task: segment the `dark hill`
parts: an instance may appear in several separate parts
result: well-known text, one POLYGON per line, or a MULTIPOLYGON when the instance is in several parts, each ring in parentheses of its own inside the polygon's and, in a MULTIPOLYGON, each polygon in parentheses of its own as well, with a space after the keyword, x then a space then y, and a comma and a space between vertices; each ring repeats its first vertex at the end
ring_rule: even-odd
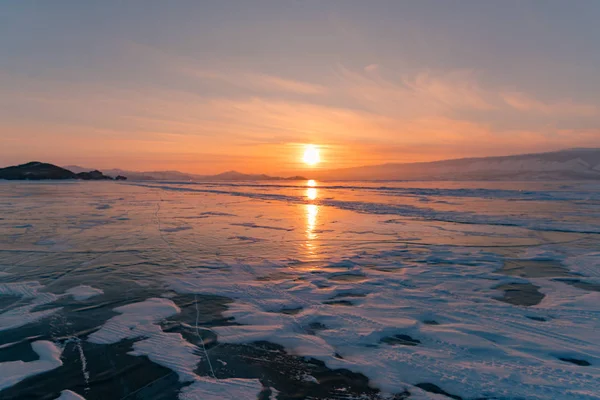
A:
MULTIPOLYGON (((51 164, 34 161, 25 164, 4 168, 0 168, 0 179, 13 180, 59 180, 70 179, 93 180, 113 180, 113 178, 104 174, 97 170, 86 172, 75 173, 67 169, 51 164)), ((119 175, 118 180, 124 180, 128 178, 119 175)))
POLYGON ((86 172, 81 172, 76 174, 76 178, 78 179, 87 180, 112 180, 113 178, 109 176, 104 175, 103 173, 97 170, 92 170, 94 171, 86 172))
POLYGON ((0 169, 0 179, 15 180, 36 180, 59 179, 75 179, 78 177, 74 173, 66 169, 51 164, 34 161, 24 164, 0 169))

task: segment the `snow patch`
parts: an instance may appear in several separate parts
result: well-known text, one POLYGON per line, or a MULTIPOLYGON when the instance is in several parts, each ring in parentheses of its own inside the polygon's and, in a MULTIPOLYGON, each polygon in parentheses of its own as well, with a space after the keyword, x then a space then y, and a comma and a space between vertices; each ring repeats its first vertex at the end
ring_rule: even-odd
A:
POLYGON ((60 310, 60 308, 54 308, 41 311, 31 312, 31 310, 39 306, 47 304, 57 300, 61 296, 46 292, 40 292, 45 287, 36 281, 24 282, 0 283, 0 295, 16 296, 31 300, 28 304, 14 308, 0 314, 0 331, 17 328, 44 318, 60 310))
POLYGON ((32 348, 39 356, 39 360, 29 362, 17 361, 11 361, 0 363, 0 390, 14 385, 28 377, 43 373, 52 370, 61 366, 62 362, 60 358, 63 350, 53 343, 48 341, 36 341, 31 344, 32 348))
POLYGON ((113 344, 128 338, 134 338, 143 336, 147 333, 151 334, 156 331, 156 323, 167 317, 177 314, 180 310, 173 301, 163 298, 151 298, 142 302, 130 304, 113 309, 117 312, 121 314, 112 318, 103 325, 98 331, 94 332, 88 337, 88 341, 98 344, 113 344))
POLYGON ((566 259, 565 263, 569 268, 573 272, 580 274, 585 277, 590 281, 600 283, 600 252, 587 252, 585 253, 576 255, 566 259))
POLYGON ((74 392, 70 390, 64 390, 60 393, 62 394, 57 398, 54 400, 85 400, 85 398, 74 392))
POLYGON ((129 354, 137 356, 147 356, 151 361, 175 371, 182 382, 195 380, 196 376, 193 371, 201 358, 196 353, 199 349, 188 342, 178 333, 165 333, 158 324, 161 320, 181 312, 172 300, 164 298, 151 298, 141 302, 131 304, 113 309, 121 314, 110 319, 100 329, 89 336, 88 341, 98 344, 112 344, 124 339, 146 338, 134 343, 133 349, 129 354))
POLYGON ((122 314, 112 318, 97 331, 91 334, 88 339, 91 343, 104 344, 111 344, 127 338, 131 339, 145 338, 134 343, 132 351, 128 354, 136 356, 146 356, 152 361, 177 373, 181 382, 193 382, 190 386, 183 388, 179 397, 184 400, 205 399, 255 399, 262 388, 259 380, 235 379, 220 380, 197 376, 194 371, 198 363, 202 360, 198 354, 199 348, 186 341, 179 333, 164 333, 158 323, 162 320, 181 311, 171 300, 164 298, 151 298, 142 302, 130 304, 113 310, 122 314))
MULTIPOLYGON (((198 271, 187 270, 184 275, 169 278, 170 288, 180 293, 222 295, 235 300, 223 314, 240 324, 212 327, 221 343, 248 343, 263 340, 284 346, 289 353, 319 359, 332 369, 341 368, 364 374, 373 386, 388 394, 402 392, 407 389, 422 398, 436 399, 441 396, 415 388, 415 384, 430 383, 450 393, 469 398, 485 397, 542 399, 568 397, 574 399, 588 399, 578 388, 590 393, 600 389, 600 355, 596 338, 599 327, 595 313, 600 293, 590 293, 547 278, 523 278, 498 274, 505 257, 482 250, 456 247, 420 247, 415 251, 364 252, 323 265, 317 270, 294 270, 295 279, 264 281, 256 278, 281 271, 290 273, 295 263, 277 266, 272 263, 229 263, 226 268, 198 271), (534 307, 513 306, 496 300, 500 293, 493 287, 510 282, 531 282, 547 295, 543 302, 534 307), (341 307, 327 302, 345 293, 361 293, 364 297, 353 297, 351 306, 341 307), (590 362, 591 366, 583 367, 565 364, 555 357, 558 352, 590 362), (384 340, 395 336, 415 338, 415 346, 384 340), (339 279, 350 275, 360 275, 362 279, 339 279), (299 309, 298 313, 283 313, 287 309, 299 309), (543 321, 529 319, 531 315, 543 317, 543 321)), ((552 259, 553 253, 541 249, 525 254, 526 259, 552 259)))
POLYGON ((224 399, 233 400, 256 400, 263 387, 259 380, 253 379, 238 379, 234 378, 228 379, 214 379, 199 377, 194 383, 182 389, 178 399, 183 400, 220 400, 224 399))
POLYGON ((90 298, 104 293, 103 290, 99 289, 86 285, 80 285, 67 290, 65 293, 72 296, 75 300, 80 301, 86 300, 90 298))

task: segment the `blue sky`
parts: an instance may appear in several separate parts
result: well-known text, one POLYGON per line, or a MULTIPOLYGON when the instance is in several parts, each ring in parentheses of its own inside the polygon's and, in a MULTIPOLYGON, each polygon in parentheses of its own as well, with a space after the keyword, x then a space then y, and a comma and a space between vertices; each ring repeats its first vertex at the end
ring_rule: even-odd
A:
POLYGON ((233 168, 256 172, 288 172, 305 168, 300 162, 303 146, 311 142, 321 148, 324 169, 387 162, 423 161, 465 156, 496 155, 600 145, 600 1, 244 1, 101 1, 4 1, 0 9, 0 165, 39 159, 62 164, 81 164, 100 168, 177 169, 193 172, 216 172, 233 168))

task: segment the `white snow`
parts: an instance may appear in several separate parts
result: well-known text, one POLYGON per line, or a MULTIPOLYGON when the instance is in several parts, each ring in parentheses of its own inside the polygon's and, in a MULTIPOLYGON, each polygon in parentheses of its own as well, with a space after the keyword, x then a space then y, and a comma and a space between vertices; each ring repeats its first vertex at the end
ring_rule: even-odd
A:
POLYGON ((83 301, 95 296, 99 295, 104 293, 103 290, 99 289, 86 285, 80 285, 75 287, 68 289, 65 293, 72 296, 75 300, 79 301, 83 301))
POLYGON ((0 314, 0 331, 17 328, 49 316, 61 309, 59 308, 53 308, 41 311, 32 312, 33 308, 53 302, 61 296, 40 290, 44 288, 38 281, 27 281, 25 282, 0 283, 0 296, 5 295, 22 297, 24 299, 29 300, 27 304, 13 308, 0 314))
MULTIPOLYGON (((170 279, 170 289, 183 293, 222 295, 236 299, 223 314, 241 325, 212 327, 221 343, 247 343, 264 340, 282 345, 291 353, 323 360, 329 368, 343 368, 362 373, 371 379, 371 384, 387 393, 397 393, 407 388, 423 398, 440 398, 413 387, 416 383, 431 382, 451 393, 467 397, 488 397, 541 399, 552 398, 590 399, 580 388, 586 388, 587 392, 600 392, 600 350, 596 343, 600 322, 595 316, 600 293, 590 293, 547 278, 528 279, 548 296, 536 307, 519 307, 494 300, 502 293, 492 288, 503 283, 527 281, 521 278, 498 275, 502 256, 468 248, 422 247, 419 252, 397 252, 391 264, 386 253, 362 253, 338 263, 323 266, 318 270, 294 270, 295 279, 257 281, 256 277, 276 273, 272 263, 230 264, 224 269, 198 272, 187 270, 184 276, 170 279), (407 335, 422 342, 416 346, 388 345, 380 340, 396 334, 407 335), (345 293, 363 293, 365 297, 346 297, 354 305, 348 306, 323 303, 345 293), (580 367, 558 360, 559 355, 590 361, 591 367, 580 367), (284 314, 280 310, 302 307, 298 314, 284 314), (310 333, 310 324, 317 322, 326 327, 310 333), (339 275, 361 276, 359 280, 342 280, 339 275), (531 320, 527 316, 544 316, 547 322, 531 320), (384 271, 394 266, 399 273, 384 271), (439 325, 423 323, 432 319, 439 325)), ((292 264, 279 269, 289 273, 292 264)))
POLYGON ((0 390, 14 385, 28 377, 52 370, 62 365, 61 357, 62 349, 53 343, 48 341, 36 341, 31 344, 32 348, 39 356, 39 360, 29 362, 17 361, 9 361, 0 363, 0 390))
POLYGON ((193 382, 190 386, 183 388, 180 399, 239 399, 254 399, 262 387, 259 381, 255 380, 238 379, 216 380, 197 376, 193 371, 202 358, 196 354, 201 350, 188 342, 178 333, 164 333, 158 324, 162 320, 180 312, 179 308, 170 300, 165 298, 151 298, 142 302, 131 304, 114 309, 122 315, 112 318, 97 331, 91 334, 87 340, 99 344, 108 344, 115 343, 126 338, 145 338, 134 343, 133 350, 129 354, 137 356, 146 356, 154 362, 176 372, 181 382, 193 382))
POLYGON ((116 343, 127 338, 134 338, 143 336, 154 333, 157 327, 156 323, 168 317, 179 313, 180 309, 171 300, 164 298, 151 298, 141 302, 131 304, 116 308, 113 310, 121 314, 112 318, 97 331, 89 335, 88 340, 93 343, 100 344, 109 344, 116 343))
POLYGON ((164 298, 151 298, 142 302, 127 305, 114 309, 121 314, 112 318, 97 331, 91 334, 88 338, 90 342, 100 344, 111 344, 127 338, 145 338, 134 343, 133 350, 129 354, 139 356, 146 356, 154 362, 171 369, 177 373, 181 381, 193 381, 196 376, 193 371, 201 358, 195 354, 197 347, 184 340, 179 333, 164 333, 158 323, 162 320, 180 312, 179 308, 171 300, 164 298))
POLYGON ((270 388, 271 392, 271 396, 270 396, 269 400, 277 400, 277 396, 279 395, 279 391, 278 391, 274 388, 270 388))
POLYGON ((259 380, 251 379, 218 379, 202 378, 198 377, 194 383, 182 389, 179 398, 181 400, 255 400, 260 392, 263 388, 259 380))
POLYGON ((587 281, 600 283, 600 251, 594 251, 592 252, 584 252, 568 258, 565 263, 571 271, 581 274, 587 281))
POLYGON ((60 393, 62 394, 57 398, 54 400, 84 400, 86 399, 82 396, 70 390, 64 390, 60 393))
POLYGON ((103 291, 87 285, 82 285, 69 289, 63 294, 55 294, 50 292, 44 291, 45 287, 36 281, 26 281, 22 282, 0 283, 0 295, 21 297, 26 304, 15 307, 0 314, 0 331, 17 328, 42 319, 47 317, 59 311, 61 308, 57 307, 39 311, 31 311, 37 307, 51 303, 59 299, 66 294, 73 296, 77 301, 82 301, 103 293, 103 291))
POLYGON ((26 281, 24 282, 0 283, 0 295, 8 295, 19 296, 25 298, 34 298, 38 296, 40 291, 43 287, 39 282, 35 281, 26 281))

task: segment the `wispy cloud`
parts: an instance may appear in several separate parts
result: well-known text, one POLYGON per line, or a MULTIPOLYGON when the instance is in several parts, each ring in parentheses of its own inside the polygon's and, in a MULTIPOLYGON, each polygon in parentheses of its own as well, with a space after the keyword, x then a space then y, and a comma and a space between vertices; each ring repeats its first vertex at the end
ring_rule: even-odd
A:
POLYGON ((487 91, 483 89, 477 80, 477 75, 474 71, 468 70, 457 70, 441 75, 432 73, 427 71, 419 73, 413 78, 404 77, 403 83, 418 96, 424 99, 432 100, 453 108, 484 110, 492 110, 497 108, 492 101, 493 96, 487 91))
POLYGON ((374 72, 378 70, 379 66, 378 64, 370 64, 366 66, 365 65, 364 70, 367 72, 374 72))
POLYGON ((187 66, 180 66, 179 71, 189 76, 205 80, 217 81, 223 84, 264 92, 285 92, 310 95, 324 94, 327 90, 324 86, 297 80, 288 79, 277 76, 236 70, 232 70, 225 72, 214 70, 197 69, 187 66))
POLYGON ((325 165, 343 167, 397 161, 421 161, 473 155, 499 155, 508 153, 593 145, 600 135, 592 117, 585 126, 568 125, 572 116, 595 117, 597 108, 569 100, 545 101, 521 92, 503 90, 484 85, 484 76, 474 71, 421 71, 411 75, 397 75, 379 65, 355 70, 339 66, 327 86, 251 71, 224 69, 193 68, 187 63, 164 64, 169 72, 184 80, 177 88, 154 85, 123 87, 119 84, 40 81, 27 77, 7 91, 2 104, 10 107, 0 112, 3 119, 0 134, 7 142, 5 151, 12 155, 44 156, 49 149, 71 162, 80 162, 80 154, 109 153, 115 156, 100 166, 112 167, 116 165, 140 169, 152 169, 154 165, 193 172, 217 172, 224 169, 239 168, 250 172, 293 171, 299 167, 298 143, 317 143, 323 146, 325 165), (19 118, 19 108, 44 118, 36 120, 19 118), (26 135, 35 140, 35 145, 25 145, 18 138, 26 135), (502 119, 511 120, 510 127, 495 122, 502 119), (214 90, 223 86, 229 87, 223 93, 214 90), (199 83, 212 85, 207 92, 199 83), (555 130, 549 122, 561 122, 555 130), (529 118, 526 125, 521 122, 524 116, 529 118), (181 156, 181 167, 177 167, 177 159, 181 156), (185 82, 194 87, 188 91, 185 82))
POLYGON ((477 74, 472 71, 462 70, 443 73, 435 73, 431 71, 423 71, 411 76, 407 75, 394 76, 393 72, 384 70, 379 66, 371 66, 365 68, 365 73, 351 70, 343 66, 338 67, 338 89, 364 107, 375 112, 397 117, 417 118, 427 115, 448 115, 454 112, 465 110, 492 110, 497 107, 493 102, 493 96, 481 87, 477 79, 477 74))
POLYGON ((174 78, 178 77, 192 81, 196 80, 206 83, 211 82, 235 88, 251 90, 257 93, 288 93, 304 95, 319 95, 327 92, 327 87, 299 79, 295 79, 278 75, 269 74, 262 71, 255 71, 240 67, 224 61, 212 60, 212 62, 201 61, 193 57, 180 55, 152 46, 135 42, 128 41, 122 44, 124 53, 136 55, 136 59, 140 59, 157 67, 174 78))
POLYGON ((552 102, 548 102, 537 99, 521 92, 514 91, 501 93, 501 96, 506 103, 513 108, 523 112, 530 112, 550 115, 555 114, 559 115, 582 116, 594 116, 598 115, 599 108, 594 105, 575 102, 571 99, 563 99, 552 102))

